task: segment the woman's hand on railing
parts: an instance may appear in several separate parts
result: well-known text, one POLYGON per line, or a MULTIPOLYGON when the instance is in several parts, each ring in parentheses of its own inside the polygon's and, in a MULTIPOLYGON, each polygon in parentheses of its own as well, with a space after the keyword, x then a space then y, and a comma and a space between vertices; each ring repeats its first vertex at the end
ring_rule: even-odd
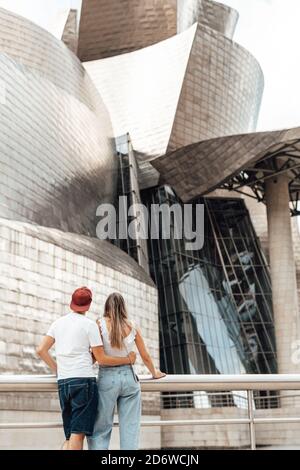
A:
POLYGON ((156 373, 152 375, 153 379, 160 379, 164 377, 166 377, 167 374, 162 372, 158 369, 156 369, 155 372, 156 373))

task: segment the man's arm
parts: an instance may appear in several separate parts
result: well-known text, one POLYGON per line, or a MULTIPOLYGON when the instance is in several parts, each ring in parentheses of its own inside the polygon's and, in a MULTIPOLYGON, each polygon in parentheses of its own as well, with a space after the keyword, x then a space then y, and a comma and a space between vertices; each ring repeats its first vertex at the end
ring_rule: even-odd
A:
POLYGON ((55 361, 51 355, 50 355, 49 351, 54 344, 55 342, 54 338, 50 336, 45 336, 42 341, 40 345, 37 347, 36 351, 38 355, 50 368, 56 375, 57 371, 57 365, 55 361))
POLYGON ((129 353, 129 357, 116 357, 108 356, 105 354, 103 346, 98 346, 96 347, 92 347, 92 353, 99 365, 111 366, 124 365, 134 364, 136 359, 136 354, 135 352, 131 352, 129 353))

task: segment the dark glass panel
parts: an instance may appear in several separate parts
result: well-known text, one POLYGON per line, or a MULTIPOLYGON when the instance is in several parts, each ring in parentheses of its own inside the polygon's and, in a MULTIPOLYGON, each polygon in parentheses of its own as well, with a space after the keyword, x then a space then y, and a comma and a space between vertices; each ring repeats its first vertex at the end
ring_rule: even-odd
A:
MULTIPOLYGON (((203 198, 193 202, 194 208, 197 203, 205 204, 205 241, 202 250, 186 251, 186 239, 178 240, 174 239, 172 228, 170 240, 149 240, 150 272, 158 288, 160 313, 161 365, 168 373, 259 373, 276 372, 275 344, 272 311, 270 277, 266 263, 243 200, 239 199, 203 198)), ((161 187, 144 191, 141 197, 150 210, 151 203, 181 204, 171 189, 166 187, 161 187)))

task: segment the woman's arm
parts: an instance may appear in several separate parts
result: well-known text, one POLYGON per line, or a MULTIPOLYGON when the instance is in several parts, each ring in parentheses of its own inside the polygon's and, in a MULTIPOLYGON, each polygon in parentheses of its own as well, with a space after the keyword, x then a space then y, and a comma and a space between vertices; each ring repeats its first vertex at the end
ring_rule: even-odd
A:
POLYGON ((161 372, 160 370, 155 368, 154 364, 145 344, 141 333, 140 330, 137 330, 135 341, 137 348, 145 365, 148 369, 154 378, 158 379, 166 376, 166 374, 161 372))
POLYGON ((105 354, 103 346, 99 346, 92 348, 92 353, 97 362, 101 365, 112 366, 123 365, 127 365, 135 363, 136 359, 136 354, 135 352, 131 352, 127 357, 118 357, 108 356, 105 354))
POLYGON ((57 373, 57 365, 55 361, 50 354, 49 351, 55 342, 54 338, 50 336, 45 336, 42 341, 40 345, 37 347, 36 351, 39 356, 50 368, 56 375, 57 373))

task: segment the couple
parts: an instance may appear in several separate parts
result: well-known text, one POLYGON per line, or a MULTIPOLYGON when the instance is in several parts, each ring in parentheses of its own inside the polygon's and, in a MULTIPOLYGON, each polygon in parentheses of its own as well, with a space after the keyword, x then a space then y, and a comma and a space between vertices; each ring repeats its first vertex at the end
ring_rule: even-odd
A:
POLYGON ((86 287, 81 287, 73 293, 70 307, 72 312, 60 318, 53 323, 37 350, 38 356, 57 374, 59 395, 66 441, 63 446, 63 450, 82 450, 85 437, 88 441, 88 449, 93 450, 108 449, 112 431, 115 405, 118 409, 120 432, 120 446, 122 450, 134 450, 138 449, 141 411, 141 391, 139 381, 132 366, 136 359, 134 348, 136 346, 145 364, 155 379, 163 378, 165 374, 156 369, 146 347, 140 330, 135 328, 129 319, 123 297, 118 293, 111 294, 106 300, 103 319, 94 322, 85 316, 92 302, 92 292, 86 287), (93 361, 100 365, 98 380, 96 380, 93 368, 93 361), (57 363, 48 352, 55 343, 57 363))

